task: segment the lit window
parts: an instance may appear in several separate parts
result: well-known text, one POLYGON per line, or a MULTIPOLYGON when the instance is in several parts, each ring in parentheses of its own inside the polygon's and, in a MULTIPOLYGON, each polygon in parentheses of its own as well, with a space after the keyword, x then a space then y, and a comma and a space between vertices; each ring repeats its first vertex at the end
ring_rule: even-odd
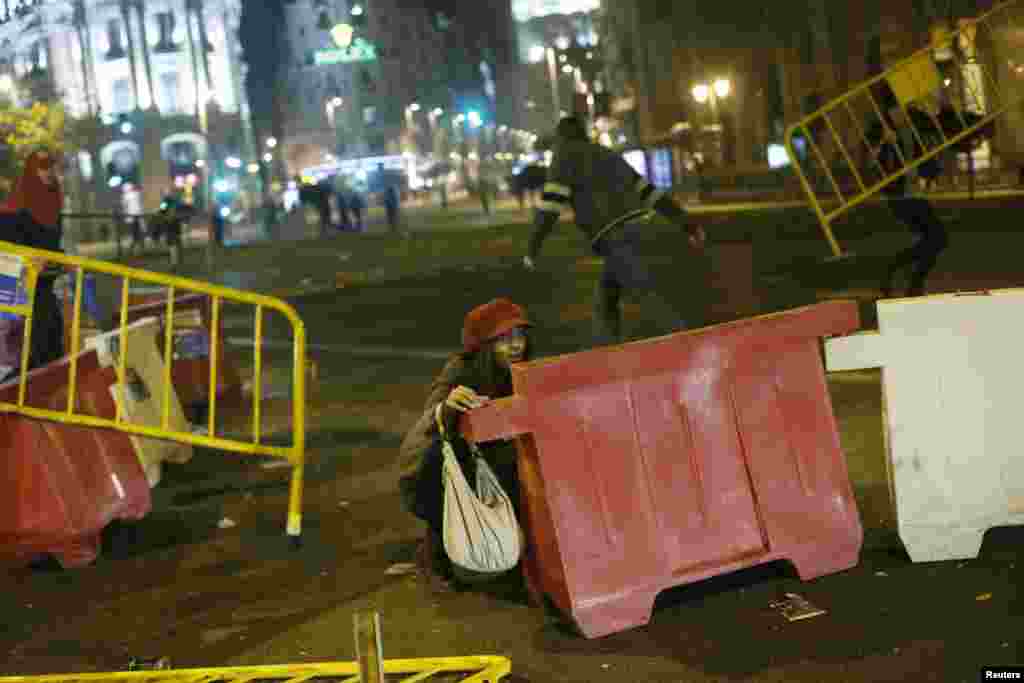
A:
POLYGON ((168 112, 178 112, 182 111, 182 107, 179 92, 180 85, 179 74, 176 72, 166 72, 159 75, 159 106, 161 110, 168 112))
POLYGON ((106 54, 107 59, 112 60, 122 58, 126 56, 122 41, 121 22, 116 19, 108 20, 107 27, 107 35, 109 48, 106 54))
POLYGON ((112 85, 112 107, 114 112, 119 113, 132 111, 134 109, 132 87, 130 79, 126 78, 115 79, 112 85))
POLYGON ((174 41, 175 18, 173 12, 169 11, 167 12, 160 12, 155 15, 157 20, 159 37, 154 51, 161 52, 173 52, 179 50, 174 41))

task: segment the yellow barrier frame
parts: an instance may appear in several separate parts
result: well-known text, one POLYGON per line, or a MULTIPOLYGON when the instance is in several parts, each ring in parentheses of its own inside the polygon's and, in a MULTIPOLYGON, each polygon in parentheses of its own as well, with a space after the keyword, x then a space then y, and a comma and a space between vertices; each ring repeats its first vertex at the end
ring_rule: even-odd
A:
MULTIPOLYGON (((932 61, 931 51, 937 46, 931 43, 878 75, 861 83, 788 127, 784 139, 785 147, 810 203, 818 218, 825 237, 835 257, 842 257, 843 253, 830 227, 834 219, 846 211, 859 205, 894 181, 985 126, 1011 106, 1024 99, 1024 95, 1015 98, 1011 101, 999 96, 1000 106, 991 108, 974 126, 967 127, 961 108, 953 107, 964 128, 960 133, 950 137, 937 125, 944 142, 932 148, 924 145, 918 129, 911 123, 911 128, 923 151, 923 155, 908 164, 902 153, 898 152, 904 167, 890 175, 882 171, 882 179, 868 187, 828 115, 842 106, 856 123, 863 143, 869 147, 864 130, 850 106, 850 99, 866 93, 887 134, 894 134, 885 120, 871 88, 888 79, 894 87, 892 79, 896 74, 913 81, 920 70, 922 60, 932 61), (846 163, 853 173, 860 191, 849 198, 845 197, 830 167, 811 133, 811 125, 823 123, 828 130, 834 143, 842 153, 846 163), (819 164, 823 168, 838 201, 831 199, 826 202, 836 207, 828 210, 816 194, 795 151, 793 138, 798 135, 806 139, 819 164)), ((974 42, 974 33, 983 26, 992 31, 989 25, 994 16, 1017 5, 1017 0, 1005 0, 947 37, 943 42, 960 40, 961 35, 970 33, 969 39, 974 42)), ((999 93, 991 75, 982 71, 982 80, 987 75, 991 92, 999 93)), ((952 57, 962 75, 964 63, 954 51, 952 57)), ((906 101, 897 94, 900 108, 906 117, 906 101)), ((934 115, 928 112, 936 124, 934 115)))
MULTIPOLYGON (((96 683, 116 681, 130 683, 146 681, 154 683, 217 681, 224 683, 258 683, 263 680, 278 683, 309 683, 321 678, 336 679, 341 676, 348 676, 339 683, 360 683, 359 665, 354 662, 335 662, 222 668, 204 668, 169 670, 30 676, 0 677, 0 683, 96 683)), ((497 683, 511 672, 511 663, 508 658, 496 656, 467 656, 460 657, 384 660, 384 671, 386 675, 413 674, 400 683, 417 683, 428 680, 432 675, 447 673, 472 673, 461 683, 497 683)))
POLYGON ((24 278, 28 301, 26 305, 0 305, 0 311, 24 316, 25 324, 17 404, 0 402, 0 413, 7 412, 68 424, 117 430, 131 434, 246 454, 272 456, 287 459, 292 465, 286 534, 294 538, 301 536, 301 512, 305 451, 305 399, 306 333, 304 324, 293 307, 279 299, 179 277, 156 273, 102 261, 31 248, 0 241, 0 251, 22 257, 26 271, 24 278), (116 364, 119 395, 123 396, 126 373, 126 336, 130 285, 133 280, 167 286, 164 355, 164 384, 161 427, 134 424, 124 421, 122 401, 118 401, 114 420, 75 413, 77 377, 77 358, 81 350, 81 308, 85 269, 123 278, 119 326, 119 360, 116 364), (75 268, 75 282, 71 348, 64 350, 70 354, 68 405, 63 412, 25 406, 26 381, 32 330, 32 311, 38 274, 33 262, 39 260, 75 268), (210 403, 207 435, 180 432, 168 429, 170 416, 171 368, 173 348, 174 304, 177 290, 210 295, 212 314, 210 348, 210 403), (219 320, 221 300, 255 305, 253 440, 249 442, 217 437, 215 431, 216 404, 220 338, 219 320), (260 422, 263 309, 275 310, 285 315, 294 331, 292 445, 286 448, 261 444, 260 422))

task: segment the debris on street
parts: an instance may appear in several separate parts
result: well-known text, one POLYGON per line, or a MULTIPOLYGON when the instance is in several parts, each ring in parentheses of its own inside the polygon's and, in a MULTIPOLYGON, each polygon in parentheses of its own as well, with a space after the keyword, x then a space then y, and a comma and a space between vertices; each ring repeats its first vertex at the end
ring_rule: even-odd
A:
POLYGON ((218 529, 229 529, 234 527, 237 525, 235 521, 230 518, 224 516, 218 523, 218 529))
POLYGON ((790 593, 785 593, 785 600, 778 601, 771 603, 771 607, 779 611, 790 622, 806 619, 826 614, 826 610, 815 606, 798 594, 790 593))
POLYGON ((993 593, 983 593, 978 595, 977 595, 975 599, 980 602, 989 600, 993 597, 993 593))
POLYGON ((129 660, 127 670, 132 671, 163 670, 167 670, 171 669, 171 661, 168 656, 153 658, 136 658, 134 657, 129 660))
POLYGON ((416 573, 416 567, 415 563, 397 563, 390 566, 385 572, 386 575, 407 575, 416 573))
POLYGON ((262 469, 280 469, 289 468, 292 466, 289 460, 280 458, 276 458, 264 462, 260 465, 262 469))

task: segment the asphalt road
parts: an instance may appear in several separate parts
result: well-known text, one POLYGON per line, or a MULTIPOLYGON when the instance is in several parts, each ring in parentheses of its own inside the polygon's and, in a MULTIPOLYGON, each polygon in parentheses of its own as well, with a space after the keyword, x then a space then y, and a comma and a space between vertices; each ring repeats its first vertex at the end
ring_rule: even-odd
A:
MULTIPOLYGON (((357 609, 374 608, 381 613, 386 658, 490 654, 510 656, 516 682, 863 681, 976 681, 983 665, 1022 663, 1022 607, 1018 593, 1024 561, 1024 527, 989 531, 979 557, 970 561, 912 564, 899 542, 885 476, 879 373, 869 371, 831 376, 829 388, 867 538, 858 567, 803 584, 786 561, 765 565, 666 591, 659 597, 650 625, 595 640, 584 640, 542 610, 530 608, 515 581, 466 592, 435 595, 414 575, 388 574, 389 567, 411 561, 420 527, 400 511, 393 466, 401 436, 419 413, 429 381, 441 366, 437 353, 457 345, 460 318, 470 306, 510 290, 537 316, 542 354, 570 352, 585 345, 589 312, 584 297, 597 273, 586 259, 573 262, 555 261, 531 276, 512 269, 463 269, 294 299, 310 330, 319 378, 309 394, 310 424, 303 546, 291 549, 284 537, 287 470, 262 467, 258 459, 206 452, 182 466, 167 466, 153 512, 139 523, 114 525, 107 531, 103 556, 91 568, 65 572, 48 565, 7 570, 0 596, 0 670, 7 675, 122 670, 131 657, 169 656, 176 668, 348 660, 353 659, 352 618, 357 609), (770 605, 787 592, 797 592, 827 613, 791 624, 770 605)), ((1014 284, 1011 273, 976 260, 947 266, 937 280, 949 286, 1014 284)), ((639 310, 626 309, 631 329, 640 337, 655 330, 639 310)), ((1005 252, 1019 241, 1007 236, 993 262, 1017 261, 1005 252)), ((288 355, 276 351, 271 364, 284 364, 288 355)))

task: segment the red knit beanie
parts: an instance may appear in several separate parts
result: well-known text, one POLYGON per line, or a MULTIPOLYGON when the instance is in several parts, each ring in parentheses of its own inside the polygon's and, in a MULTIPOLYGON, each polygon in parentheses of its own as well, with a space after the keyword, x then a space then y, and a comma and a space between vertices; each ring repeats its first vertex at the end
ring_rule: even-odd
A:
POLYGON ((518 326, 531 326, 522 307, 505 298, 499 298, 475 308, 466 315, 462 335, 462 339, 465 352, 475 352, 486 342, 498 337, 518 326))

